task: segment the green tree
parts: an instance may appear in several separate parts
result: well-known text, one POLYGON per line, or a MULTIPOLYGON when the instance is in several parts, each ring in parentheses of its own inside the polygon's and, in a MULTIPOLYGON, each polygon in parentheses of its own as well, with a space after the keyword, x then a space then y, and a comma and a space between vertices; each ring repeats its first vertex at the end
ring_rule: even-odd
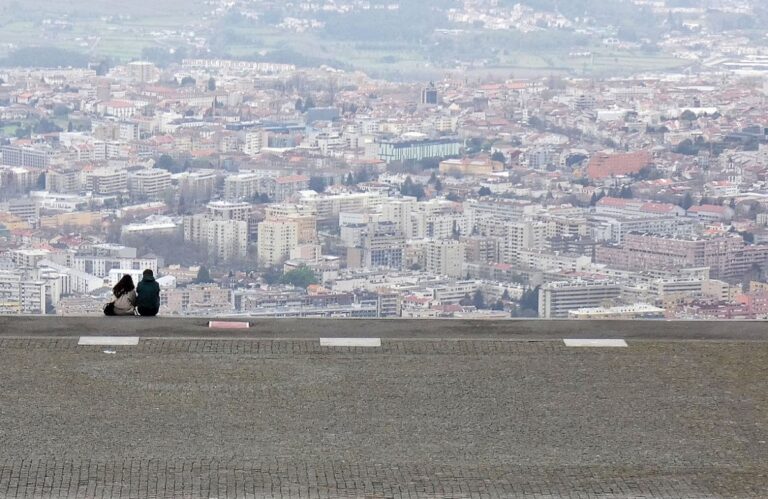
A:
POLYGON ((283 276, 283 272, 279 266, 274 266, 276 267, 271 267, 267 269, 263 272, 262 277, 266 283, 266 284, 271 285, 275 284, 280 282, 283 276))
POLYGON ((487 308, 486 307, 485 299, 482 290, 477 289, 474 294, 472 299, 472 303, 478 310, 487 308))
POLYGON ((284 284, 288 284, 305 289, 312 284, 316 284, 319 282, 314 272, 309 268, 305 266, 301 266, 284 274, 281 279, 280 282, 284 284))
POLYGON ((354 184, 364 183, 370 181, 372 177, 370 173, 366 167, 362 169, 357 171, 354 178, 354 184))
POLYGON ((521 313, 527 310, 532 311, 538 314, 539 302, 539 294, 540 286, 536 286, 535 288, 529 289, 524 292, 520 300, 521 313))
POLYGON ((465 293, 464 297, 459 301, 459 304, 463 306, 472 306, 473 302, 473 301, 469 293, 465 293))
POLYGON ((155 167, 169 171, 173 173, 177 173, 182 170, 181 168, 171 155, 163 154, 156 160, 155 167))
POLYGON ((50 120, 43 118, 34 126, 34 132, 39 134, 43 134, 54 133, 63 131, 63 129, 50 120))
POLYGON ((196 81, 193 77, 189 76, 184 76, 186 77, 183 77, 180 83, 181 86, 194 86, 196 85, 196 81))
POLYGON ((697 115, 692 111, 687 109, 680 115, 680 119, 684 121, 689 121, 689 122, 693 121, 697 119, 697 115))
POLYGON ((679 206, 686 210, 688 210, 694 204, 693 199, 690 193, 686 193, 684 197, 680 203, 679 206))
POLYGON ((313 176, 309 181, 309 188, 319 193, 321 193, 325 191, 327 187, 326 178, 313 176))
POLYGON ((478 192, 478 196, 483 197, 492 195, 492 190, 488 187, 484 186, 480 188, 478 192))
POLYGON ((500 162, 504 164, 506 164, 506 158, 504 154, 500 151, 495 151, 491 156, 491 160, 500 162))
POLYGON ((207 89, 210 91, 215 91, 217 87, 216 82, 216 80, 212 77, 210 77, 207 83, 207 89))
POLYGON ((208 269, 204 266, 200 266, 197 276, 194 283, 201 284, 212 283, 214 282, 212 278, 208 269))

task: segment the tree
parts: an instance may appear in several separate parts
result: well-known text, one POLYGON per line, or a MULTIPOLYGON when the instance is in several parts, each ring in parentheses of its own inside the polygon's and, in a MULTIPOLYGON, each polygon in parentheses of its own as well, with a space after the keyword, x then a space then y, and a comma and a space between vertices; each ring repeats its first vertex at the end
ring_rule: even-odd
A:
POLYGON ((346 177, 345 176, 344 184, 348 186, 351 186, 355 184, 355 181, 352 173, 350 171, 346 177))
POLYGON ((504 154, 500 151, 495 151, 491 156, 491 160, 500 162, 504 164, 506 164, 506 158, 504 154))
POLYGON ((483 186, 479 189, 478 194, 478 196, 483 197, 492 195, 492 192, 490 188, 485 186, 483 186))
POLYGON ((437 179, 434 184, 434 187, 435 191, 440 192, 443 190, 443 186, 440 180, 438 179, 437 179))
POLYGON ((401 188, 400 193, 404 196, 410 196, 415 197, 419 200, 423 199, 426 195, 424 188, 421 184, 414 183, 410 176, 407 176, 401 188))
POLYGON ((207 89, 210 91, 215 91, 217 87, 216 82, 216 80, 212 77, 210 77, 207 83, 207 89))
POLYGON ((201 284, 212 283, 214 282, 212 278, 208 269, 204 266, 200 266, 197 276, 194 283, 201 284))
POLYGON ((693 205, 693 201, 692 197, 690 193, 686 193, 679 205, 681 207, 686 210, 687 210, 693 205))
POLYGON ((539 302, 539 292, 540 286, 536 286, 535 288, 529 289, 524 292, 520 300, 521 313, 527 310, 530 311, 535 311, 536 314, 538 314, 539 302))
POLYGON ((54 133, 63 131, 64 130, 53 122, 43 118, 34 127, 34 132, 39 134, 43 134, 54 133))
POLYGON ((157 160, 154 167, 166 170, 173 173, 177 173, 182 170, 179 164, 169 155, 163 153, 157 160))
POLYGON ((480 310, 481 309, 485 309, 486 307, 485 299, 482 290, 477 289, 473 296, 472 303, 476 309, 480 310))
POLYGON ((502 295, 501 299, 504 301, 510 301, 511 297, 508 289, 505 289, 502 295))
POLYGON ((459 305, 464 306, 472 306, 473 302, 471 297, 470 297, 469 293, 465 293, 464 297, 459 301, 459 305))
POLYGON ((283 276, 283 272, 281 271, 280 267, 276 266, 277 267, 271 267, 267 269, 263 272, 262 277, 267 284, 270 285, 280 282, 283 276))
POLYGON ((309 181, 309 188, 314 191, 320 193, 324 192, 326 190, 327 186, 326 180, 322 177, 312 176, 309 181))
POLYGON ((371 175, 368 169, 364 168, 362 169, 357 171, 354 178, 354 184, 356 184, 368 182, 371 180, 371 175))
POLYGON ((280 280, 281 283, 288 284, 305 289, 312 284, 316 284, 319 282, 314 272, 309 268, 303 265, 284 274, 280 280))
POLYGON ((696 120, 697 116, 693 111, 686 109, 680 116, 681 120, 690 122, 696 120))
POLYGON ((196 81, 193 77, 189 76, 184 76, 186 77, 183 77, 180 83, 181 86, 194 86, 196 85, 196 81))

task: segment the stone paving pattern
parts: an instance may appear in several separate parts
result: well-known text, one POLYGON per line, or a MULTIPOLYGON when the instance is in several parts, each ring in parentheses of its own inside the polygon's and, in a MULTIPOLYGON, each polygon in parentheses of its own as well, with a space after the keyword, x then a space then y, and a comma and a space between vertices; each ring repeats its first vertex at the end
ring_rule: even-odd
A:
POLYGON ((630 341, 627 349, 568 349, 559 342, 423 340, 384 340, 381 348, 322 348, 315 339, 142 339, 137 347, 115 347, 115 354, 104 354, 105 347, 78 347, 76 338, 0 338, 0 497, 62 498, 227 497, 420 497, 713 498, 768 497, 768 343, 752 341, 630 341))

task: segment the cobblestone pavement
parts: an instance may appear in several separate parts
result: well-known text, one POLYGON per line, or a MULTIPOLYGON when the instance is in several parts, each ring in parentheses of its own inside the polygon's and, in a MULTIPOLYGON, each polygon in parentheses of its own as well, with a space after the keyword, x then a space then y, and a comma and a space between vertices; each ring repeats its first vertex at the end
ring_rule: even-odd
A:
MULTIPOLYGON (((396 319, 344 319, 326 320, 304 319, 258 319, 239 317, 225 320, 250 321, 250 329, 225 331, 227 337, 294 338, 309 339, 321 336, 372 336, 391 339, 410 338, 513 339, 553 340, 571 337, 645 339, 687 340, 704 339, 768 341, 768 328, 765 321, 698 321, 694 323, 682 321, 615 321, 609 320, 587 321, 545 320, 516 320, 494 321, 396 319)), ((49 316, 37 317, 0 316, 0 337, 41 335, 50 336, 76 336, 82 334, 106 334, 169 337, 187 337, 218 336, 222 332, 208 329, 208 318, 157 317, 153 318, 116 317, 106 320, 102 317, 88 317, 78 318, 49 316)))
POLYGON ((768 497, 768 342, 631 341, 625 349, 571 349, 558 342, 419 340, 384 340, 380 348, 321 347, 317 340, 211 339, 142 339, 138 346, 110 347, 77 346, 77 338, 0 338, 0 498, 299 497, 418 497, 713 498, 768 497))

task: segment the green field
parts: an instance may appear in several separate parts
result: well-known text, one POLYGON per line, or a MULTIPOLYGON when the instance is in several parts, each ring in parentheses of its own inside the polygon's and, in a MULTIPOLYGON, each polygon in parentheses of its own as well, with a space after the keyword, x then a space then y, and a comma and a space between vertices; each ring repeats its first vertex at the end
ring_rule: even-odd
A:
POLYGON ((646 71, 670 69, 685 66, 686 62, 661 54, 611 50, 599 46, 580 47, 578 51, 592 51, 593 57, 569 57, 567 47, 554 47, 528 50, 506 44, 502 35, 482 35, 474 32, 450 42, 462 47, 486 43, 490 45, 487 56, 482 49, 453 56, 451 51, 436 63, 429 59, 429 47, 393 42, 359 42, 330 39, 316 32, 294 33, 275 28, 224 24, 203 19, 204 7, 200 1, 160 0, 164 8, 157 12, 156 3, 146 0, 126 2, 127 9, 120 14, 130 14, 131 18, 109 19, 102 16, 114 13, 113 0, 98 0, 88 3, 88 12, 62 28, 41 23, 42 19, 59 19, 57 13, 68 10, 66 3, 50 0, 33 0, 11 16, 0 16, 0 58, 16 47, 33 46, 53 46, 83 53, 96 60, 109 56, 117 62, 140 58, 144 48, 172 49, 186 45, 187 41, 173 32, 199 32, 209 40, 213 53, 236 58, 251 58, 260 53, 282 53, 284 58, 275 62, 293 62, 289 57, 300 57, 299 64, 327 64, 364 70, 373 76, 394 79, 425 79, 439 77, 447 72, 461 71, 473 76, 514 76, 527 77, 552 74, 589 76, 620 75, 646 71), (34 16, 28 13, 31 7, 39 8, 34 16))

